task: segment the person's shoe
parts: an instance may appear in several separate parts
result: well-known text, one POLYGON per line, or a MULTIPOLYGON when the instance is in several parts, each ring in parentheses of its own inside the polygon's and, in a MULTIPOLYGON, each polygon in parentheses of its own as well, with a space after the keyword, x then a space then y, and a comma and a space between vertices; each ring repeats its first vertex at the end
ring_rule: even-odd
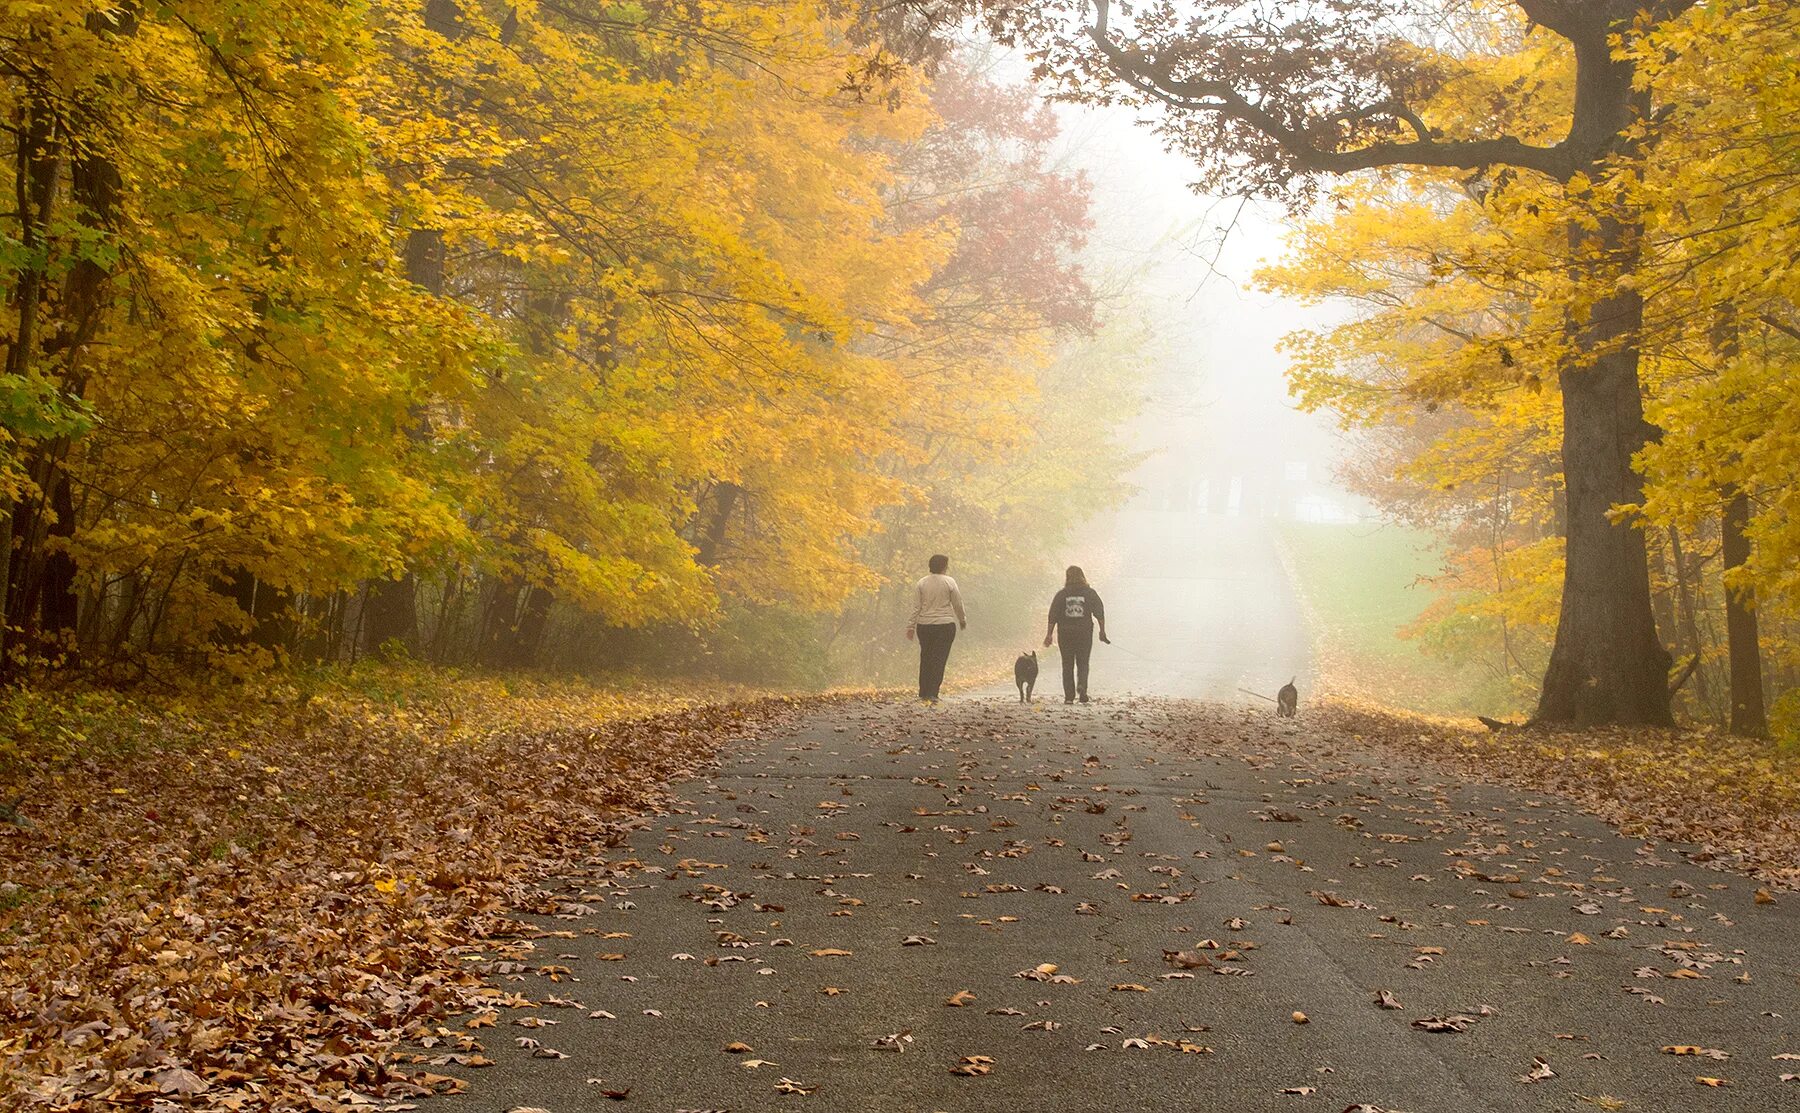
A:
POLYGON ((1089 698, 1084 692, 1079 698, 1080 703, 1085 704, 1090 703, 1089 698))
POLYGON ((1075 702, 1073 698, 1069 697, 1065 697, 1065 705, 1071 705, 1075 702))

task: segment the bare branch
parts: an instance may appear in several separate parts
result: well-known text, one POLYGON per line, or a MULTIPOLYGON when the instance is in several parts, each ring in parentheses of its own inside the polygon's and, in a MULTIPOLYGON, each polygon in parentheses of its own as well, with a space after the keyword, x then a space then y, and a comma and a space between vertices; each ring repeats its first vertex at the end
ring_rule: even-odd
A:
POLYGON ((1227 82, 1178 78, 1140 51, 1124 47, 1112 38, 1109 28, 1110 0, 1096 0, 1095 21, 1086 31, 1113 72, 1137 91, 1182 111, 1213 112, 1246 124, 1277 143, 1300 167, 1311 172, 1344 173, 1386 166, 1411 165, 1475 170, 1495 165, 1510 165, 1564 180, 1577 166, 1566 141, 1551 147, 1531 145, 1510 135, 1486 139, 1445 141, 1435 138, 1415 111, 1397 100, 1293 127, 1248 99, 1227 82), (1418 137, 1412 141, 1379 143, 1344 150, 1318 144, 1313 137, 1330 134, 1333 124, 1349 118, 1369 118, 1384 114, 1406 123, 1418 137))

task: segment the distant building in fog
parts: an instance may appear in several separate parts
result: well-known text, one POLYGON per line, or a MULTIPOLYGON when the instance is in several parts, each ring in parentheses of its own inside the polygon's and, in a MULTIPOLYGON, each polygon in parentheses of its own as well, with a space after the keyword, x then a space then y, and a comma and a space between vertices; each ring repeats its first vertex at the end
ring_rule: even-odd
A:
POLYGON ((1242 460, 1232 462, 1214 458, 1203 448, 1178 448, 1161 453, 1148 462, 1136 479, 1142 491, 1137 503, 1139 509, 1206 515, 1284 519, 1327 524, 1350 524, 1373 518, 1373 511, 1363 500, 1318 477, 1320 469, 1301 459, 1247 468, 1242 460))

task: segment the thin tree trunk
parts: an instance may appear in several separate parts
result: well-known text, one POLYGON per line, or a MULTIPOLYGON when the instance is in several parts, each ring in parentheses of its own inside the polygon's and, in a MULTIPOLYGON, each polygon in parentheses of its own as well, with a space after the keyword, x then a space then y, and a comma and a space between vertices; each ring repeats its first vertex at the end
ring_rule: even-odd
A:
MULTIPOLYGON (((1704 658, 1705 645, 1699 628, 1694 586, 1699 580, 1699 571, 1690 564, 1678 530, 1670 526, 1668 535, 1674 567, 1676 600, 1679 618, 1676 642, 1683 656, 1692 655, 1698 662, 1704 658)), ((1702 709, 1710 708, 1711 699, 1706 671, 1697 667, 1694 673, 1695 697, 1702 709)))
POLYGON ((1731 583, 1734 570, 1744 567, 1749 562, 1751 547, 1746 532, 1750 517, 1749 498, 1739 487, 1727 488, 1721 527, 1731 706, 1730 729, 1735 734, 1764 738, 1769 733, 1765 706, 1760 645, 1754 588, 1746 584, 1734 588, 1731 583))
MULTIPOLYGON (((364 646, 372 650, 391 642, 400 645, 412 656, 419 652, 418 585, 415 570, 408 566, 392 578, 371 582, 363 610, 364 646)), ((436 297, 442 295, 445 283, 446 245, 442 229, 421 227, 410 230, 404 249, 404 262, 408 279, 436 297)), ((427 28, 453 41, 462 35, 456 4, 450 0, 426 0, 423 19, 427 28)), ((416 442, 423 443, 423 412, 415 407, 408 433, 416 442)))

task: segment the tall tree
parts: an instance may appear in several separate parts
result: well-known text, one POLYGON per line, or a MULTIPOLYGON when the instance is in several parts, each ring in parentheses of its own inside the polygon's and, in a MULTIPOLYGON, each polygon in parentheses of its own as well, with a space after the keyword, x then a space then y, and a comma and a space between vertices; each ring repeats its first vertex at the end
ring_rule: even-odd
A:
POLYGON ((1070 96, 1164 110, 1157 124, 1173 146, 1195 157, 1205 187, 1302 198, 1314 195, 1321 177, 1379 168, 1453 168, 1502 180, 1522 171, 1556 182, 1566 207, 1567 267, 1574 295, 1567 306, 1567 342, 1557 375, 1563 409, 1563 471, 1567 494, 1565 579, 1556 637, 1536 715, 1549 721, 1670 723, 1669 654, 1656 637, 1643 533, 1614 510, 1642 502, 1642 481, 1632 462, 1648 440, 1637 365, 1643 304, 1635 285, 1643 219, 1634 190, 1652 94, 1637 83, 1631 46, 1693 5, 1694 0, 1518 0, 1513 5, 1530 28, 1550 33, 1574 56, 1573 90, 1567 104, 1554 104, 1527 79, 1512 93, 1533 111, 1502 104, 1494 116, 1533 121, 1509 131, 1453 130, 1433 122, 1427 102, 1459 76, 1453 56, 1431 48, 1427 4, 1365 0, 1246 4, 1238 0, 1159 0, 1116 22, 1110 0, 1095 0, 1091 22, 1079 18, 1081 4, 1052 0, 1017 13, 997 10, 992 18, 1004 35, 1023 36, 1040 55, 1040 75, 1061 81, 1070 96))

